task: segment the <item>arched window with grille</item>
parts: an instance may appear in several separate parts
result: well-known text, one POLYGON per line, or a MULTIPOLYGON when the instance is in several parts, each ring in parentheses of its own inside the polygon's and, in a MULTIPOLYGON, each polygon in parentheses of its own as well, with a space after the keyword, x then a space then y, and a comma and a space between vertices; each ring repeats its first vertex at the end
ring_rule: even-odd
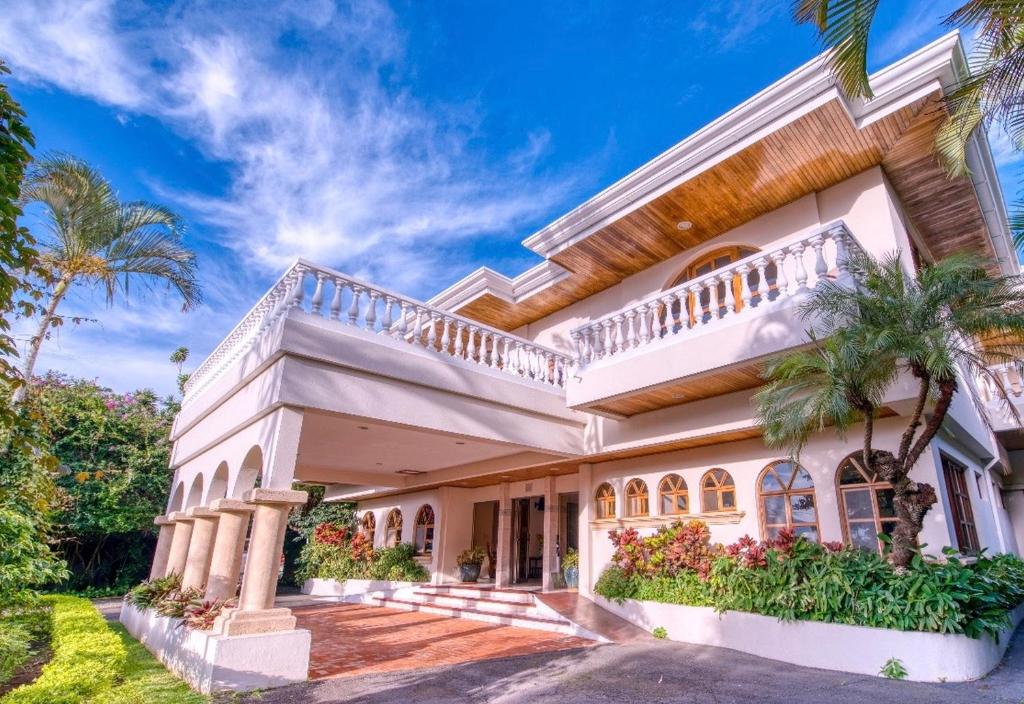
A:
POLYGON ((598 520, 615 518, 616 514, 615 503, 615 492, 613 487, 609 483, 605 482, 600 485, 595 493, 595 515, 598 520))
POLYGON ((782 528, 790 528, 797 535, 816 542, 819 540, 819 533, 813 480, 808 472, 800 465, 784 460, 779 460, 768 465, 761 473, 758 484, 759 505, 762 534, 767 539, 775 539, 782 528))
POLYGON ((689 501, 687 484, 680 475, 673 473, 665 476, 659 483, 660 511, 661 515, 679 515, 689 513, 689 501))
POLYGON ((415 553, 422 555, 431 555, 433 546, 435 517, 431 505, 425 504, 418 510, 415 521, 414 543, 415 553))
POLYGON ((385 537, 383 547, 394 547, 400 544, 402 537, 402 527, 403 521, 401 511, 397 508, 391 510, 388 514, 385 523, 385 537))
POLYGON ((649 515, 649 495, 647 486, 645 482, 638 477, 629 481, 625 489, 625 515, 629 517, 643 517, 649 515))
POLYGON ((701 489, 702 511, 707 513, 736 511, 736 497, 735 484, 730 474, 722 468, 714 468, 705 473, 701 482, 701 489))
POLYGON ((881 552, 882 544, 877 536, 882 533, 891 534, 897 523, 894 505, 894 492, 890 484, 879 477, 877 472, 867 469, 863 462, 863 453, 858 451, 845 458, 837 469, 837 484, 840 497, 840 516, 845 541, 853 546, 875 552, 881 552))
POLYGON ((361 524, 362 530, 368 542, 372 546, 374 542, 376 521, 372 511, 368 511, 363 515, 361 524))

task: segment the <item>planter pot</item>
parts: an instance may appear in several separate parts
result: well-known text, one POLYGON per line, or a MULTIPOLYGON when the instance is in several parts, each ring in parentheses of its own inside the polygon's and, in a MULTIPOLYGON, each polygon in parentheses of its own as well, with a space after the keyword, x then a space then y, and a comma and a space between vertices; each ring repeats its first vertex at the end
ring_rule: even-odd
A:
POLYGON ((563 573, 567 588, 578 588, 579 576, 578 567, 566 567, 563 573))
POLYGON ((481 563, 475 564, 467 564, 459 566, 460 577, 461 581, 467 583, 476 582, 479 577, 481 569, 481 563))

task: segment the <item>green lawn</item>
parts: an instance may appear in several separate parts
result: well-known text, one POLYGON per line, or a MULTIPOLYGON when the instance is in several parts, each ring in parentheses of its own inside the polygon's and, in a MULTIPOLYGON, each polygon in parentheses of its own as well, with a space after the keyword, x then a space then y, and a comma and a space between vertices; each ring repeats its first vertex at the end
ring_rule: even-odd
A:
POLYGON ((111 628, 121 640, 127 653, 127 660, 121 682, 107 692, 101 694, 90 700, 90 704, 205 704, 211 700, 207 696, 194 692, 181 680, 171 673, 142 646, 139 642, 132 638, 121 624, 110 624, 111 628))

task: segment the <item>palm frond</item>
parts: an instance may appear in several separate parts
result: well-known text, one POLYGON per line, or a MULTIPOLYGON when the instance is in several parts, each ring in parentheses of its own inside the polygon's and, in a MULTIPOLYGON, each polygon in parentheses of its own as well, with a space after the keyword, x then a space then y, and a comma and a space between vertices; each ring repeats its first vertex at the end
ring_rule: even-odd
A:
POLYGON ((794 5, 794 18, 801 23, 813 23, 818 30, 820 40, 825 47, 833 50, 830 59, 838 84, 849 96, 869 98, 873 95, 868 81, 867 66, 868 43, 871 27, 877 11, 879 0, 797 0, 794 5))

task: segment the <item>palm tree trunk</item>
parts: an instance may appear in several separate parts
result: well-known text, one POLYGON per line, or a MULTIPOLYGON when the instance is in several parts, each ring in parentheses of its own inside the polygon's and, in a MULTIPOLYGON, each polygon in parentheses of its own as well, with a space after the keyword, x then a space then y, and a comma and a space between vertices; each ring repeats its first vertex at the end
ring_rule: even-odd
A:
POLYGON ((30 339, 28 351, 23 369, 24 384, 16 389, 11 400, 16 404, 23 400, 27 392, 27 386, 31 381, 42 343, 45 338, 55 316, 56 309, 67 292, 73 277, 65 274, 57 283, 52 293, 45 309, 35 336, 30 339))

